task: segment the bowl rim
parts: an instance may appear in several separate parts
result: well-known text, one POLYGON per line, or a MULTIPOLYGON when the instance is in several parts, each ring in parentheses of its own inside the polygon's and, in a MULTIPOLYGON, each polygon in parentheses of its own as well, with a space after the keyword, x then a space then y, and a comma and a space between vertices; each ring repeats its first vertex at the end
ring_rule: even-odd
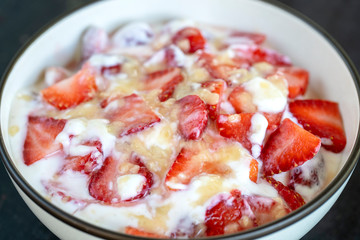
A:
MULTIPOLYGON (((313 212, 333 196, 333 194, 338 191, 349 178, 354 170, 360 155, 360 129, 357 134, 354 146, 346 162, 338 174, 324 190, 316 197, 302 207, 280 219, 258 227, 245 231, 221 236, 222 239, 250 239, 262 237, 266 235, 274 233, 300 220, 313 212)), ((16 184, 35 204, 46 212, 62 222, 83 232, 98 237, 109 239, 148 239, 141 237, 128 235, 123 233, 110 230, 100 227, 82 220, 68 213, 54 205, 41 196, 36 191, 25 179, 12 161, 8 152, 5 146, 4 137, 0 131, 0 153, 1 159, 8 173, 16 184)), ((320 26, 308 17, 296 10, 276 0, 259 0, 262 2, 273 6, 285 11, 294 17, 300 20, 321 35, 332 47, 345 64, 353 79, 356 88, 359 105, 360 103, 360 77, 354 64, 344 50, 336 40, 320 26)), ((52 20, 33 35, 17 52, 8 65, 1 79, 0 88, 0 96, 2 96, 9 76, 17 62, 32 43, 45 32, 61 20, 81 9, 97 2, 93 0, 60 15, 52 20)), ((205 239, 218 239, 218 237, 208 237, 205 239)), ((0 97, 0 106, 2 101, 0 97)))

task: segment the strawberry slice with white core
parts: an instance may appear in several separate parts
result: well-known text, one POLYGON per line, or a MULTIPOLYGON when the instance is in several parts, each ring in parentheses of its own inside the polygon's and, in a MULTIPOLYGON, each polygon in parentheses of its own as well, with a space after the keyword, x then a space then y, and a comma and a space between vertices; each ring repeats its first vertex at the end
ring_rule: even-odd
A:
POLYGON ((57 136, 63 129, 67 121, 63 119, 57 119, 45 117, 35 116, 29 116, 28 121, 27 132, 24 144, 23 155, 25 165, 30 165, 51 154, 61 150, 61 144, 56 142, 55 140, 57 136))
POLYGON ((122 202, 132 202, 143 198, 148 195, 153 184, 153 175, 145 166, 140 158, 133 154, 127 163, 113 157, 106 158, 102 167, 91 175, 89 186, 89 192, 92 197, 107 204, 114 204, 122 202))
POLYGON ((194 95, 187 95, 181 99, 176 102, 180 107, 179 115, 179 125, 178 127, 181 134, 186 140, 194 140, 199 139, 201 135, 205 129, 207 125, 208 119, 208 115, 206 105, 198 96, 194 95))
POLYGON ((128 135, 134 133, 138 132, 153 126, 155 123, 160 122, 160 119, 151 109, 145 102, 143 98, 135 94, 130 95, 121 98, 119 97, 112 98, 112 101, 104 101, 107 103, 101 106, 106 106, 105 111, 105 116, 112 122, 119 121, 123 123, 119 133, 120 136, 128 135))
POLYGON ((103 29, 95 27, 91 27, 87 29, 82 37, 82 49, 81 53, 82 55, 82 59, 87 59, 91 57, 92 55, 104 52, 107 48, 109 44, 109 37, 106 31, 103 29))
POLYGON ((70 72, 66 69, 61 67, 50 67, 45 70, 44 80, 47 86, 51 86, 52 85, 69 77, 70 76, 70 72))
POLYGON ((288 171, 300 165, 313 158, 319 150, 321 145, 321 140, 317 137, 296 124, 289 119, 284 119, 278 128, 271 134, 264 147, 259 158, 263 161, 263 168, 265 176, 269 176, 275 174, 288 171))
POLYGON ((93 70, 86 66, 84 66, 81 70, 74 75, 51 86, 42 90, 41 92, 44 100, 58 109, 62 110, 79 105, 81 103, 91 100, 95 95, 97 91, 97 87, 95 78, 95 74, 93 70))
POLYGON ((164 70, 158 71, 148 74, 145 80, 145 90, 161 89, 161 92, 158 97, 161 102, 168 100, 172 95, 175 90, 176 86, 184 79, 181 73, 181 69, 179 68, 169 68, 164 70))
POLYGON ((119 47, 123 48, 149 44, 153 39, 154 35, 153 31, 150 25, 146 23, 142 22, 136 22, 125 25, 121 28, 117 31, 116 31, 112 37, 112 43, 115 47, 119 47))
POLYGON ((319 136, 322 140, 324 148, 335 153, 339 153, 345 148, 346 142, 346 138, 342 119, 339 108, 338 103, 330 101, 324 100, 297 100, 289 103, 289 110, 298 121, 307 130, 315 135, 319 136))
POLYGON ((206 39, 203 36, 199 29, 192 27, 187 27, 180 30, 176 33, 175 34, 172 39, 173 44, 177 45, 184 53, 194 53, 198 50, 204 49, 206 43, 206 39))
POLYGON ((211 119, 215 121, 219 113, 219 109, 221 102, 222 96, 226 86, 226 84, 223 80, 219 79, 217 80, 213 80, 205 82, 202 85, 202 87, 210 91, 210 92, 218 95, 218 100, 216 104, 211 104, 207 103, 206 105, 208 110, 210 120, 211 119))

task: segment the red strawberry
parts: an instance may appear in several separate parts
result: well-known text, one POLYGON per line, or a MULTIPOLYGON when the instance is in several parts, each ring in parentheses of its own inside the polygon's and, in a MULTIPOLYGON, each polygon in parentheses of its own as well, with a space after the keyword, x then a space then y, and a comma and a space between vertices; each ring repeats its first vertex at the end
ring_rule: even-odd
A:
POLYGON ((241 195, 240 190, 233 190, 230 195, 225 194, 219 195, 219 199, 215 203, 210 205, 206 210, 205 217, 206 235, 211 236, 222 235, 226 233, 232 233, 256 226, 255 219, 249 206, 245 202, 241 195), (243 216, 248 216, 250 221, 241 221, 243 216))
POLYGON ((249 139, 249 135, 251 126, 251 119, 254 114, 252 113, 242 113, 238 114, 228 115, 223 114, 218 116, 217 121, 217 127, 221 136, 228 138, 233 139, 239 142, 243 145, 244 148, 251 152, 252 145, 249 139))
POLYGON ((271 177, 266 177, 266 179, 277 191, 281 197, 282 197, 289 207, 293 211, 305 204, 305 202, 301 195, 295 191, 284 185, 281 182, 277 181, 271 177))
POLYGON ((155 72, 148 74, 148 75, 145 80, 145 85, 146 83, 145 89, 147 90, 160 89, 163 91, 158 96, 160 101, 162 102, 168 100, 172 95, 174 91, 176 86, 181 82, 183 81, 183 76, 182 76, 180 68, 168 68, 168 69, 155 72))
POLYGON ((307 162, 303 165, 293 169, 290 172, 290 181, 288 185, 290 187, 293 189, 295 188, 295 184, 298 184, 310 187, 317 185, 319 185, 323 178, 325 169, 325 165, 324 160, 320 157, 312 159, 312 160, 307 162))
POLYGON ((76 106, 83 102, 90 100, 95 96, 97 90, 97 86, 95 80, 95 74, 89 67, 85 67, 71 77, 61 81, 41 91, 43 97, 45 101, 52 105, 60 110, 66 109, 70 107, 76 106))
POLYGON ((104 75, 113 75, 117 74, 121 72, 122 65, 120 64, 115 64, 117 65, 107 66, 102 66, 100 70, 101 74, 104 75))
POLYGON ((258 162, 254 159, 252 159, 250 163, 250 166, 249 179, 255 183, 257 182, 258 176, 258 162))
POLYGON ((121 164, 125 164, 119 160, 112 157, 106 158, 102 167, 97 171, 92 174, 90 179, 89 186, 89 192, 91 196, 98 200, 108 204, 123 202, 130 202, 138 200, 143 198, 148 195, 153 183, 152 173, 150 172, 142 162, 140 158, 133 154, 129 161, 131 164, 132 168, 127 167, 126 170, 130 172, 120 172, 121 164), (138 174, 144 176, 146 180, 143 185, 142 189, 138 193, 137 195, 130 198, 125 199, 121 199, 121 196, 119 195, 118 188, 117 178, 128 174, 138 174))
POLYGON ((341 152, 345 148, 346 142, 346 138, 343 126, 343 122, 339 108, 338 103, 333 102, 324 100, 297 100, 290 103, 289 108, 290 112, 296 117, 300 124, 302 124, 305 129, 318 136, 321 138, 331 140, 329 141, 324 141, 323 144, 324 148, 330 151, 337 153, 341 152))
POLYGON ((103 155, 102 146, 101 142, 97 140, 98 141, 87 141, 82 144, 83 145, 97 148, 94 151, 84 156, 70 156, 65 159, 65 164, 63 167, 62 171, 67 171, 65 170, 72 169, 73 171, 77 171, 89 174, 95 170, 98 166, 98 163, 100 157, 102 161, 103 155))
POLYGON ((196 95, 187 95, 181 99, 176 102, 180 107, 179 117, 179 130, 181 134, 185 139, 190 140, 194 140, 199 139, 201 135, 207 126, 208 116, 205 103, 196 95))
POLYGON ((61 149, 61 143, 54 143, 57 136, 63 129, 67 121, 63 119, 57 119, 45 117, 33 116, 28 116, 28 122, 27 133, 24 144, 23 155, 25 165, 30 165, 43 158, 61 149))
POLYGON ((128 227, 125 228, 125 232, 126 234, 138 236, 148 238, 168 238, 166 236, 154 233, 147 232, 133 227, 128 226, 128 227))
POLYGON ((291 62, 289 58, 274 51, 269 49, 263 48, 257 45, 253 45, 241 44, 243 45, 238 45, 232 48, 235 51, 236 57, 234 58, 239 60, 237 61, 249 61, 251 64, 261 62, 267 62, 273 65, 278 66, 290 66, 291 62))
POLYGON ((235 38, 233 37, 246 39, 250 40, 248 41, 254 43, 258 45, 262 44, 266 39, 266 36, 262 34, 258 33, 248 32, 237 31, 233 31, 230 35, 230 38, 235 38))
MULTIPOLYGON (((155 123, 160 121, 160 118, 152 111, 150 107, 146 105, 145 101, 139 96, 135 94, 133 94, 119 99, 119 97, 113 97, 111 102, 116 100, 118 105, 115 107, 111 106, 111 107, 105 108, 106 116, 111 122, 118 121, 123 122, 123 126, 120 130, 119 135, 122 136, 127 135, 141 131, 154 125, 155 123)), ((104 102, 103 106, 107 106, 110 102, 106 100, 106 105, 104 102)))
POLYGON ((251 94, 245 90, 243 86, 236 86, 230 94, 228 98, 229 101, 232 105, 238 114, 239 113, 246 112, 250 113, 254 113, 257 111, 257 107, 253 102, 253 98, 251 94))
POLYGON ((45 70, 44 79, 45 82, 47 86, 51 86, 52 85, 69 77, 70 76, 70 72, 66 69, 61 67, 50 67, 45 70))
POLYGON ((105 30, 99 28, 93 27, 91 27, 87 29, 82 37, 82 57, 83 59, 87 59, 93 55, 94 54, 104 52, 107 47, 109 42, 109 38, 105 30))
POLYGON ((290 98, 294 98, 301 95, 304 95, 306 91, 308 85, 309 77, 309 73, 305 70, 301 68, 295 67, 279 67, 275 73, 276 74, 284 77, 286 80, 288 84, 288 88, 289 92, 288 97, 290 98))
POLYGON ((288 119, 285 119, 275 131, 271 134, 264 147, 259 158, 263 161, 264 174, 267 176, 290 170, 300 165, 313 158, 320 148, 321 142, 319 138, 305 130, 288 119))
POLYGON ((205 82, 202 85, 202 87, 207 89, 212 93, 218 94, 219 95, 219 99, 217 104, 209 105, 211 104, 206 104, 207 109, 209 114, 210 119, 215 120, 217 117, 219 113, 219 108, 221 103, 221 99, 225 88, 226 86, 225 82, 223 80, 217 79, 219 80, 213 80, 205 82))
POLYGON ((183 50, 183 52, 188 53, 193 53, 200 49, 204 49, 206 42, 206 40, 201 33, 199 29, 192 27, 187 27, 180 30, 173 36, 172 41, 173 43, 183 50))
POLYGON ((268 121, 268 125, 267 130, 272 131, 273 131, 280 125, 283 114, 283 112, 278 112, 280 113, 262 113, 267 120, 268 121))

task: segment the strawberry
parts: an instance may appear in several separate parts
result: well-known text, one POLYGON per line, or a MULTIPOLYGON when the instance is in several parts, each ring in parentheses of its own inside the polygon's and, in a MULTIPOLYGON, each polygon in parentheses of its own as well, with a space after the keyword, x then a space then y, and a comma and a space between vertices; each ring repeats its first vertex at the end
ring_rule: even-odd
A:
POLYGON ((122 66, 121 64, 114 64, 116 65, 108 66, 102 66, 100 70, 101 74, 104 75, 115 75, 121 72, 122 66))
POLYGON ((259 158, 263 161, 263 168, 265 176, 268 176, 290 170, 300 165, 313 158, 320 148, 321 142, 319 138, 300 127, 289 119, 285 119, 275 131, 271 134, 264 147, 259 158))
POLYGON ((51 86, 52 85, 69 77, 70 76, 70 72, 66 69, 61 67, 50 67, 45 70, 44 79, 45 82, 47 86, 51 86))
POLYGON ((90 178, 89 185, 89 192, 91 196, 98 200, 108 204, 123 202, 130 202, 138 200, 143 198, 148 195, 153 184, 153 175, 146 167, 142 162, 140 158, 133 154, 130 158, 129 163, 131 164, 132 168, 127 167, 126 170, 130 172, 121 172, 120 169, 123 162, 110 156, 106 158, 101 168, 92 174, 90 178), (143 184, 142 188, 137 195, 126 199, 122 199, 118 191, 118 185, 117 181, 118 177, 128 174, 138 174, 144 176, 146 180, 143 184))
POLYGON ((217 117, 219 113, 219 108, 221 103, 221 99, 225 88, 226 86, 225 82, 223 80, 217 79, 219 80, 213 80, 205 82, 202 85, 202 87, 207 89, 212 93, 218 94, 219 98, 218 102, 217 104, 209 105, 211 104, 206 104, 207 109, 209 114, 209 118, 213 120, 215 120, 217 117))
POLYGON ((232 38, 241 38, 249 40, 249 42, 251 42, 258 45, 262 44, 266 39, 266 36, 262 34, 258 33, 248 32, 237 31, 233 31, 230 35, 229 37, 232 38))
POLYGON ((343 123, 339 108, 338 103, 333 102, 325 100, 297 100, 289 103, 289 109, 295 118, 296 117, 300 124, 302 124, 304 128, 320 138, 329 140, 331 141, 323 141, 324 148, 335 153, 339 153, 345 148, 346 142, 346 138, 343 126, 343 123))
POLYGON ((255 113, 257 110, 257 106, 253 103, 253 99, 252 95, 248 92, 247 92, 243 86, 236 86, 229 95, 228 99, 238 114, 239 113, 246 112, 251 113, 255 113))
POLYGON ((280 182, 271 177, 266 177, 266 181, 267 181, 276 189, 279 194, 284 200, 287 204, 290 209, 294 211, 295 210, 305 204, 305 202, 301 195, 295 191, 284 185, 280 182))
POLYGON ((97 90, 97 86, 95 80, 95 74, 89 67, 85 67, 71 77, 56 83, 53 85, 41 91, 44 100, 58 109, 63 110, 71 107, 76 106, 83 102, 90 100, 95 96, 97 90))
POLYGON ((82 172, 86 174, 89 174, 99 167, 99 162, 102 162, 103 153, 102 149, 102 145, 100 141, 96 140, 97 141, 87 141, 82 144, 82 145, 91 147, 95 147, 96 150, 84 156, 68 156, 65 160, 65 164, 63 167, 62 171, 67 171, 65 170, 71 169, 74 171, 82 172))
POLYGON ((169 238, 164 235, 162 235, 154 233, 147 232, 133 227, 128 226, 128 227, 125 228, 125 232, 126 234, 138 236, 148 238, 169 238))
POLYGON ((230 195, 226 194, 221 194, 215 203, 211 204, 207 209, 205 215, 206 236, 213 236, 222 235, 226 233, 231 233, 236 232, 252 227, 256 226, 255 219, 253 215, 251 210, 242 197, 239 190, 232 190, 230 195), (243 216, 247 216, 249 220, 241 221, 243 216))
POLYGON ((185 55, 184 54, 178 47, 174 45, 169 45, 171 46, 167 47, 164 49, 165 53, 164 59, 167 66, 171 68, 174 67, 179 67, 183 66, 184 62, 185 55))
POLYGON ((28 121, 27 132, 24 144, 23 155, 25 165, 30 165, 47 156, 61 149, 62 147, 60 143, 56 143, 55 140, 57 136, 63 129, 67 121, 63 119, 57 119, 45 117, 35 116, 29 116, 28 121))
POLYGON ((262 113, 267 120, 268 121, 268 125, 267 130, 271 132, 273 131, 280 125, 283 114, 283 112, 278 112, 280 113, 262 113))
POLYGON ((275 73, 276 74, 282 76, 286 79, 288 86, 289 93, 288 96, 290 98, 294 98, 301 95, 304 95, 306 91, 308 85, 309 79, 309 73, 305 70, 301 68, 295 67, 279 67, 275 73))
POLYGON ((206 42, 206 40, 201 33, 199 29, 192 27, 186 27, 176 32, 172 39, 173 44, 177 45, 180 49, 182 49, 184 53, 195 53, 197 50, 204 49, 206 42))
POLYGON ((250 163, 250 166, 249 179, 255 183, 257 183, 258 175, 258 162, 254 159, 252 159, 250 163))
POLYGON ((102 29, 94 27, 91 27, 87 29, 82 37, 82 52, 81 50, 82 55, 82 59, 86 59, 90 58, 93 54, 104 52, 108 46, 109 42, 109 38, 108 35, 104 29, 102 29))
POLYGON ((244 44, 240 44, 242 45, 235 45, 231 48, 234 50, 236 57, 235 56, 236 61, 247 61, 251 64, 257 63, 260 62, 267 62, 273 65, 278 66, 291 66, 291 62, 289 58, 274 51, 275 50, 266 49, 254 44, 252 45, 244 44))
POLYGON ((221 136, 228 138, 233 139, 241 143, 244 148, 251 152, 252 145, 249 139, 249 135, 251 126, 251 119, 254 114, 252 113, 239 113, 241 114, 236 114, 230 115, 224 114, 220 115, 217 119, 217 127, 221 136))
POLYGON ((160 118, 152 111, 150 107, 146 105, 145 101, 139 96, 135 94, 131 94, 122 98, 118 97, 110 97, 111 101, 104 100, 102 106, 108 106, 109 102, 117 101, 117 107, 113 107, 105 108, 105 115, 111 122, 119 121, 123 123, 123 127, 119 131, 119 135, 122 136, 127 135, 141 131, 148 128, 152 126, 156 123, 160 121, 160 118))
POLYGON ((161 92, 158 97, 161 102, 168 100, 172 95, 174 91, 176 86, 181 82, 183 81, 183 76, 182 76, 180 68, 169 68, 167 69, 155 72, 148 74, 145 80, 146 87, 146 90, 161 89, 161 92))
POLYGON ((180 106, 179 119, 179 125, 178 127, 181 134, 185 139, 190 140, 194 140, 199 139, 201 135, 207 126, 208 116, 206 108, 206 104, 196 95, 188 95, 175 102, 180 106))

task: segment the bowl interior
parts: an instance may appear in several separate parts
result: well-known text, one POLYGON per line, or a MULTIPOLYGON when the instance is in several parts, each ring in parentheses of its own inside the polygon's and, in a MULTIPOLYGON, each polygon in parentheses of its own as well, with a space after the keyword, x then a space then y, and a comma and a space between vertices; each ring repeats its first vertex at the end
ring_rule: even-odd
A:
POLYGON ((17 120, 9 118, 12 107, 12 100, 19 90, 31 85, 38 80, 45 68, 49 66, 63 66, 72 60, 78 48, 80 36, 87 27, 93 25, 112 31, 124 23, 135 20, 154 21, 177 18, 187 18, 216 25, 233 27, 241 30, 262 32, 267 35, 267 44, 290 57, 294 64, 310 71, 309 95, 338 102, 342 113, 348 143, 343 153, 341 166, 343 166, 353 150, 359 131, 359 98, 355 82, 348 66, 331 42, 326 39, 317 31, 303 21, 289 13, 266 2, 249 0, 196 0, 175 0, 171 1, 163 0, 135 0, 131 1, 105 1, 97 2, 79 10, 53 25, 31 43, 12 66, 6 78, 6 82, 1 95, 1 132, 3 140, 9 155, 16 165, 21 163, 21 146, 11 146, 9 127, 17 120))

